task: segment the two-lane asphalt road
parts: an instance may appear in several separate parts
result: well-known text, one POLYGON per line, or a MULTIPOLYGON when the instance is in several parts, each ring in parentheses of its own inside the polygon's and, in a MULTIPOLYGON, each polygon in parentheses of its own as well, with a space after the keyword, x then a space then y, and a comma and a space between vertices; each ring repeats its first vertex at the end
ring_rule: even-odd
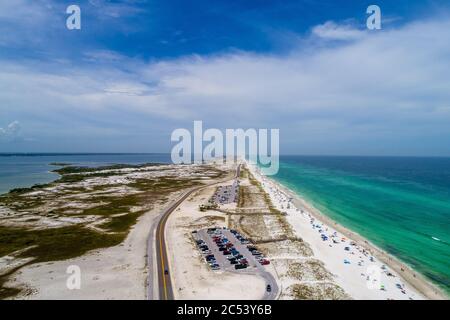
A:
MULTIPOLYGON (((165 239, 165 229, 166 223, 171 213, 185 200, 192 194, 197 191, 215 184, 221 183, 230 180, 229 177, 227 180, 216 182, 206 185, 194 188, 186 192, 186 193, 163 212, 156 229, 155 237, 156 259, 157 264, 158 284, 159 300, 172 300, 174 299, 167 253, 167 249, 165 239)), ((264 270, 260 265, 259 269, 267 283, 271 284, 272 290, 270 293, 266 292, 263 299, 273 299, 276 297, 278 289, 276 282, 272 275, 264 270)), ((237 166, 235 178, 238 178, 240 174, 240 165, 237 166)), ((149 258, 150 277, 152 277, 152 263, 150 258, 149 258)), ((148 251, 149 257, 151 257, 153 252, 151 252, 153 246, 149 245, 148 251)), ((150 287, 149 292, 149 298, 152 296, 150 287)), ((148 285, 153 286, 154 282, 148 285)), ((149 239, 149 244, 150 244, 151 239, 149 239)))
MULTIPOLYGON (((158 295, 160 300, 174 300, 170 273, 168 260, 167 249, 165 239, 165 227, 169 216, 177 207, 193 193, 201 189, 230 180, 230 177, 225 180, 216 182, 194 188, 186 192, 186 193, 163 212, 157 225, 154 240, 152 236, 154 228, 151 230, 148 242, 148 255, 149 279, 154 279, 153 263, 152 259, 153 255, 153 246, 156 250, 156 257, 158 280, 158 295)), ((155 281, 149 281, 148 286, 149 287, 148 294, 149 299, 154 299, 152 287, 155 285, 155 281)), ((240 168, 239 164, 236 171, 237 177, 239 176, 240 168)))
POLYGON ((156 255, 159 290, 159 300, 173 300, 173 292, 171 282, 171 278, 169 273, 169 269, 167 253, 164 233, 167 220, 170 214, 187 198, 194 192, 198 190, 203 187, 198 187, 191 190, 187 192, 177 201, 173 204, 164 212, 162 217, 158 224, 156 231, 156 246, 157 250, 156 255))

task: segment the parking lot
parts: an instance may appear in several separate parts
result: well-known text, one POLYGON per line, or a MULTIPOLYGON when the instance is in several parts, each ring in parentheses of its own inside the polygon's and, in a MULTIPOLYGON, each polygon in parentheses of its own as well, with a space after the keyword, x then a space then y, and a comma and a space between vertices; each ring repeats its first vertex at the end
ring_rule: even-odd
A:
POLYGON ((206 229, 198 230, 192 232, 194 238, 198 249, 199 249, 205 262, 212 270, 217 271, 221 270, 229 272, 259 274, 266 280, 266 291, 264 295, 264 299, 272 299, 276 296, 278 289, 274 278, 270 273, 265 270, 264 266, 270 264, 269 260, 263 256, 261 252, 244 237, 236 231, 225 228, 210 228, 206 229))
POLYGON ((230 271, 251 270, 270 263, 255 246, 251 245, 250 242, 236 231, 222 228, 211 228, 193 232, 196 243, 204 258, 206 263, 210 266, 212 270, 225 270, 230 271))
POLYGON ((238 201, 239 189, 239 182, 236 178, 232 185, 223 186, 219 186, 216 191, 211 200, 213 203, 218 204, 224 204, 235 203, 238 201))

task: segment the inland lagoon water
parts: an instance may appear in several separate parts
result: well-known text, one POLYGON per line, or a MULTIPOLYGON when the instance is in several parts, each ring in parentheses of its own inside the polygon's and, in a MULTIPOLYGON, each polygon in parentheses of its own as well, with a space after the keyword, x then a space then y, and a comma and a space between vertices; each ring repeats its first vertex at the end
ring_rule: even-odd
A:
POLYGON ((115 164, 132 164, 155 163, 167 163, 171 162, 170 154, 73 154, 55 154, 45 153, 20 154, 0 153, 0 194, 5 193, 14 188, 26 187, 30 187, 36 184, 48 183, 58 178, 57 174, 50 172, 61 167, 52 165, 52 163, 62 163, 80 166, 87 166, 92 167, 115 164))

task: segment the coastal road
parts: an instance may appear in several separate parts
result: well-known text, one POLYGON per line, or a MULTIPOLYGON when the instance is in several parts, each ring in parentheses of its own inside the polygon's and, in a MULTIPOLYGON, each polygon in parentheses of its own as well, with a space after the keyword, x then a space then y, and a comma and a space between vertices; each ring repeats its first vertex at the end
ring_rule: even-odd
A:
MULTIPOLYGON (((225 180, 194 188, 188 191, 180 198, 163 212, 156 228, 155 237, 156 258, 158 279, 158 284, 159 300, 172 300, 174 299, 168 260, 167 250, 165 238, 165 229, 166 223, 171 213, 185 200, 192 194, 197 191, 215 184, 221 183, 230 180, 229 178, 225 180)), ((151 257, 153 256, 152 247, 152 236, 153 232, 152 231, 149 238, 148 253, 149 279, 153 274, 153 265, 151 257)), ((149 283, 148 299, 152 299, 153 294, 151 287, 154 286, 155 280, 153 283, 149 283)), ((238 177, 240 170, 240 164, 239 164, 236 171, 238 177)))
MULTIPOLYGON (((157 272, 158 276, 158 294, 160 300, 173 300, 174 298, 170 272, 168 260, 167 249, 165 238, 165 229, 166 223, 171 213, 184 201, 195 192, 201 189, 230 180, 229 178, 223 181, 216 182, 191 189, 185 193, 176 201, 167 208, 163 213, 157 225, 155 235, 157 272)), ((271 300, 276 298, 278 291, 278 286, 273 276, 268 272, 258 263, 256 263, 256 267, 260 275, 265 279, 266 283, 271 285, 271 292, 265 292, 263 299, 266 300, 271 300)), ((148 253, 150 258, 152 256, 151 236, 150 234, 149 241, 148 253)), ((149 277, 152 277, 152 266, 151 259, 149 258, 149 262, 150 272, 149 277)), ((149 285, 149 299, 152 298, 151 286, 155 284, 154 280, 153 283, 149 285)), ((240 174, 240 163, 236 170, 236 179, 240 174)))
POLYGON ((156 231, 156 251, 157 271, 158 275, 159 295, 159 300, 173 300, 173 292, 169 270, 168 260, 166 246, 165 237, 164 233, 167 220, 170 214, 186 199, 194 192, 200 189, 202 187, 191 189, 191 190, 187 192, 164 212, 158 224, 156 231))

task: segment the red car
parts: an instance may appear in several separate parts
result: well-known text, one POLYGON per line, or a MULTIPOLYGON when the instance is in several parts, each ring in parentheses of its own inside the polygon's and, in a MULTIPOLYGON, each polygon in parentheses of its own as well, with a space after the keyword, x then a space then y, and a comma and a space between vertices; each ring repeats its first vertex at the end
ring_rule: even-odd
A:
POLYGON ((266 259, 261 259, 260 261, 261 265, 269 265, 270 263, 270 261, 266 259))

